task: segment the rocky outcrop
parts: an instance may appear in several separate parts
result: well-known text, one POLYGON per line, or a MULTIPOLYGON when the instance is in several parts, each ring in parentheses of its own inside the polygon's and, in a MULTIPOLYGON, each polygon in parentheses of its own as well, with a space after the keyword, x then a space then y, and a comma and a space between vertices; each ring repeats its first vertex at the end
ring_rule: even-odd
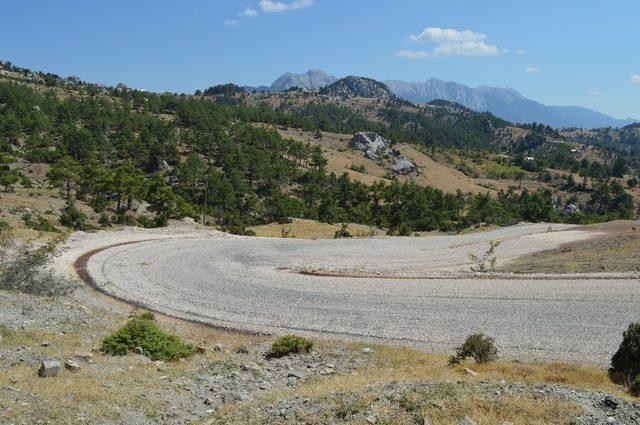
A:
POLYGON ((403 155, 399 153, 392 152, 388 155, 390 160, 389 170, 394 173, 404 175, 415 173, 418 171, 416 166, 403 155))
POLYGON ((387 100, 395 99, 395 96, 385 84, 369 78, 354 76, 349 76, 333 83, 321 89, 320 93, 324 95, 343 97, 354 97, 373 98, 387 100))
POLYGON ((392 150, 390 147, 392 142, 373 132, 360 132, 355 134, 349 143, 350 148, 363 152, 365 157, 381 163, 391 172, 395 174, 406 175, 413 173, 417 173, 418 170, 416 166, 398 151, 392 150))
POLYGON ((390 142, 374 132, 360 132, 355 134, 349 144, 350 148, 363 152, 366 157, 370 159, 377 160, 380 154, 386 151, 390 147, 390 142))

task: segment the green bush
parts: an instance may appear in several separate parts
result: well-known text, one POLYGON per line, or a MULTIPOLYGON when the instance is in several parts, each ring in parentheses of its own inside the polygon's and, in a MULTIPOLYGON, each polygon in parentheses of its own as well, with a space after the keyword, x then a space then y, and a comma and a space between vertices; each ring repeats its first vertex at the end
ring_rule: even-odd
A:
POLYGON ((630 394, 636 397, 640 397, 640 375, 638 375, 631 383, 629 387, 629 390, 630 394))
POLYGON ((9 238, 8 232, 0 232, 0 289, 4 290, 15 291, 36 295, 51 296, 65 295, 73 292, 78 285, 71 279, 55 274, 50 265, 51 260, 59 254, 58 245, 63 241, 63 237, 59 237, 39 247, 35 247, 30 243, 17 244, 9 238))
POLYGON ((63 210, 59 220, 62 225, 69 227, 75 230, 86 230, 86 215, 79 210, 72 201, 68 201, 66 206, 63 210))
POLYGON ((623 340, 619 348, 612 358, 611 362, 611 366, 609 370, 609 375, 612 381, 619 384, 629 386, 633 382, 637 381, 640 374, 640 323, 631 323, 626 332, 623 333, 623 340))
POLYGON ((136 347, 141 347, 144 354, 153 360, 163 360, 172 361, 190 356, 196 351, 193 345, 185 343, 177 336, 168 334, 158 328, 153 313, 145 313, 135 317, 122 327, 103 340, 102 345, 102 351, 108 354, 117 355, 125 355, 136 347))
POLYGON ((345 223, 343 223, 340 230, 336 231, 334 235, 334 238, 351 238, 352 236, 350 232, 348 230, 348 225, 345 223))
POLYGON ((497 360, 498 356, 498 351, 494 339, 483 334, 479 333, 470 335, 463 344, 455 349, 455 354, 449 358, 449 362, 451 365, 458 364, 471 356, 478 363, 485 363, 497 360))
POLYGON ((292 334, 280 337, 273 344, 271 350, 268 354, 273 357, 281 357, 293 354, 308 353, 312 348, 314 344, 311 340, 292 334))

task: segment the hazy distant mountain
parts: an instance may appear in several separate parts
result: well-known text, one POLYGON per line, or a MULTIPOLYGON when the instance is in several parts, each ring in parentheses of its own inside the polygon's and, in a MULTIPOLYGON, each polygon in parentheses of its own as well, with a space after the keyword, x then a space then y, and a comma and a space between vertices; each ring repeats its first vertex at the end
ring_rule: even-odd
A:
POLYGON ((543 123, 557 128, 566 127, 598 128, 603 127, 621 127, 636 122, 632 119, 620 120, 586 108, 574 106, 547 106, 535 101, 526 98, 514 89, 483 86, 473 88, 453 82, 447 82, 436 79, 431 79, 425 82, 410 83, 398 80, 388 80, 383 82, 399 97, 414 103, 427 103, 436 99, 443 99, 459 103, 471 109, 478 111, 488 111, 501 118, 516 123, 529 123, 534 122, 543 123))
POLYGON ((315 90, 326 86, 338 80, 336 77, 328 75, 320 70, 310 70, 303 74, 286 73, 275 80, 270 86, 270 90, 275 91, 283 91, 293 87, 299 87, 308 90, 315 90))
POLYGON ((348 76, 320 89, 320 93, 332 96, 349 96, 384 99, 390 99, 395 97, 392 91, 383 83, 369 78, 354 76, 348 76))

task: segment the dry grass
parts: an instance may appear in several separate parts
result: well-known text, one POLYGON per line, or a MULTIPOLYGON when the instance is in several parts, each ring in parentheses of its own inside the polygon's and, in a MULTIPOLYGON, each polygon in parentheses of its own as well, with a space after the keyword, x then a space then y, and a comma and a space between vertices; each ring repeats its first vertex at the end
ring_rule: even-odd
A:
MULTIPOLYGON (((335 237, 335 232, 341 229, 341 224, 333 224, 321 223, 313 220, 297 219, 289 223, 285 224, 273 223, 265 225, 255 226, 248 228, 256 232, 256 236, 282 238, 282 237, 304 239, 331 239, 335 237)), ((366 237, 383 235, 386 233, 382 230, 364 225, 349 223, 347 229, 353 237, 366 237)))
POLYGON ((519 273, 583 273, 606 272, 625 272, 640 271, 640 231, 634 230, 628 230, 621 233, 595 240, 586 241, 561 248, 537 253, 516 259, 502 267, 500 270, 519 273))
POLYGON ((63 360, 70 358, 80 363, 82 368, 80 372, 61 371, 59 377, 43 379, 37 376, 37 367, 33 365, 19 364, 0 374, 0 388, 14 388, 23 397, 12 397, 13 390, 0 392, 0 403, 11 411, 3 411, 0 420, 19 423, 21 418, 36 418, 43 423, 67 424, 86 423, 82 419, 83 414, 96 423, 127 422, 121 411, 135 408, 151 418, 158 414, 157 404, 163 401, 152 394, 182 391, 173 381, 187 375, 199 373, 203 362, 221 361, 229 354, 213 351, 215 344, 222 344, 229 353, 263 340, 259 337, 223 331, 159 316, 157 319, 162 328, 207 349, 204 355, 200 354, 185 361, 167 364, 159 371, 156 364, 141 356, 116 356, 102 355, 98 350, 101 340, 113 330, 123 325, 128 319, 127 315, 115 314, 93 316, 92 311, 88 310, 86 323, 78 323, 75 332, 64 334, 42 330, 27 330, 9 331, 5 329, 0 351, 20 350, 25 346, 32 355, 63 360), (92 355, 91 364, 79 358, 87 355, 92 355), (41 346, 44 341, 50 344, 46 347, 41 346))
MULTIPOLYGON (((433 424, 457 424, 462 417, 468 415, 481 424, 498 424, 508 421, 514 424, 572 423, 570 418, 580 411, 578 407, 566 401, 552 398, 540 398, 532 394, 525 393, 514 396, 479 393, 469 390, 486 382, 496 384, 501 381, 534 384, 559 384, 582 389, 604 391, 629 399, 623 388, 611 383, 603 368, 557 363, 525 363, 510 361, 502 361, 481 365, 468 363, 452 368, 448 366, 448 357, 443 354, 430 353, 403 347, 367 344, 375 349, 367 366, 347 374, 306 381, 297 387, 267 395, 257 403, 229 405, 224 407, 204 424, 239 423, 264 423, 265 418, 260 416, 258 407, 275 406, 288 400, 309 399, 309 404, 318 403, 323 407, 310 413, 303 411, 298 413, 295 420, 284 420, 280 423, 297 423, 301 421, 309 424, 334 422, 341 411, 360 412, 365 410, 375 414, 380 419, 379 423, 406 424, 421 422, 415 418, 427 418, 433 424), (391 408, 376 402, 381 398, 376 389, 402 382, 419 384, 425 382, 437 384, 427 393, 407 393, 408 404, 415 408, 391 408), (472 369, 479 374, 471 377, 464 371, 465 366, 472 369), (349 394, 346 401, 339 396, 349 394)), ((360 352, 364 344, 350 344, 354 352, 360 352)), ((362 419, 350 422, 346 419, 340 423, 362 423, 362 419)), ((320 347, 331 342, 319 341, 320 347)))

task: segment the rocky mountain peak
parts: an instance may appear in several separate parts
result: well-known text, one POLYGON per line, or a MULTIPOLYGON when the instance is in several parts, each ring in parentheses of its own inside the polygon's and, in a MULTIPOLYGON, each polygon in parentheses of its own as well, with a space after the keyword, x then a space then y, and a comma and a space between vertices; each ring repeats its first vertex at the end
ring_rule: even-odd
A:
POLYGON ((348 76, 329 85, 320 90, 321 94, 344 97, 355 97, 374 98, 388 100, 396 97, 389 88, 383 83, 369 78, 356 76, 348 76))
POLYGON ((293 87, 299 87, 305 90, 316 90, 326 86, 336 81, 336 77, 328 75, 320 69, 312 69, 302 74, 299 74, 288 72, 276 79, 270 86, 270 90, 275 91, 283 91, 293 87))

